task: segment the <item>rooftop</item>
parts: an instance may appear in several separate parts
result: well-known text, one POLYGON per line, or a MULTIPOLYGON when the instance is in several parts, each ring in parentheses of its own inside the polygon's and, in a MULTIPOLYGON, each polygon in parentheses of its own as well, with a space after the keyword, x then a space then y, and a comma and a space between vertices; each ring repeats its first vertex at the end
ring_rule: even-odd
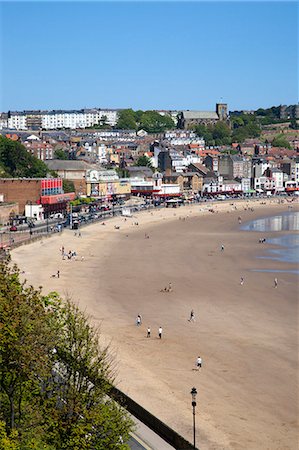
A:
POLYGON ((212 111, 182 111, 184 119, 209 119, 218 120, 219 118, 217 113, 212 111))

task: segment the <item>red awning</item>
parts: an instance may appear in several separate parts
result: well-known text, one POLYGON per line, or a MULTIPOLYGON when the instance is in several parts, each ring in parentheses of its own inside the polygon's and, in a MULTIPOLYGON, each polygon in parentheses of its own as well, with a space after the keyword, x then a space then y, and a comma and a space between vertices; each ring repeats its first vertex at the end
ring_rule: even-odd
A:
POLYGON ((68 193, 62 194, 53 195, 41 196, 41 204, 54 204, 66 202, 73 200, 76 198, 76 195, 73 191, 72 193, 68 193))

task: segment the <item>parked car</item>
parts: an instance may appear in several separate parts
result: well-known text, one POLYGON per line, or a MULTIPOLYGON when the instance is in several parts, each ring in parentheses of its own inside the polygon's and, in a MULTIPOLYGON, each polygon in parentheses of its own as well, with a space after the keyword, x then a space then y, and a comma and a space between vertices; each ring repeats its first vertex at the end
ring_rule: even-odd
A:
POLYGON ((17 227, 14 225, 10 227, 9 231, 14 232, 18 231, 17 230, 17 227))

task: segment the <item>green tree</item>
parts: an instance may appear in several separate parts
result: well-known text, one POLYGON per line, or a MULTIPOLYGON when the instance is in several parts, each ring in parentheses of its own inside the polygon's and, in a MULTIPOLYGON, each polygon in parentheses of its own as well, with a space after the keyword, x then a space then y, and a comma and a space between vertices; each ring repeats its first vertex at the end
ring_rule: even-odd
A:
POLYGON ((230 134, 231 136, 231 131, 227 124, 223 122, 219 121, 221 122, 216 123, 212 131, 213 138, 215 141, 216 145, 227 145, 231 143, 230 134))
POLYGON ((153 166, 150 158, 145 155, 143 155, 138 158, 136 162, 136 166, 148 167, 152 169, 153 169, 153 166))
POLYGON ((291 129, 297 130, 299 129, 299 125, 297 119, 291 119, 290 126, 291 129))
POLYGON ((144 111, 140 110, 136 110, 138 111, 135 111, 134 116, 135 114, 135 119, 138 124, 140 124, 142 115, 144 114, 144 111))
POLYGON ((40 388, 41 379, 51 371, 51 362, 50 351, 54 346, 58 329, 50 325, 50 315, 45 312, 40 291, 34 290, 32 286, 26 287, 19 279, 19 273, 16 267, 11 267, 6 263, 0 265, 0 400, 2 417, 5 421, 7 430, 11 432, 16 429, 22 430, 22 435, 24 439, 33 431, 33 422, 38 423, 39 410, 34 408, 37 404, 37 399, 40 388))
POLYGON ((68 159, 68 154, 62 149, 56 149, 54 153, 54 157, 55 159, 64 160, 68 160, 69 158, 68 159))
POLYGON ((68 300, 63 303, 55 292, 44 297, 39 290, 20 282, 18 269, 5 263, 0 266, 0 392, 1 418, 5 424, 4 431, 0 422, 0 446, 14 450, 40 449, 53 450, 59 449, 78 450, 127 449, 128 446, 120 442, 120 435, 126 443, 132 423, 124 410, 107 396, 114 380, 115 368, 108 352, 108 348, 99 349, 99 332, 89 324, 87 316, 68 300))
POLYGON ((289 142, 283 134, 278 134, 280 135, 276 135, 272 141, 272 146, 275 147, 281 147, 285 148, 290 149, 291 147, 289 142))
POLYGON ((16 430, 12 431, 9 435, 7 434, 6 429, 5 423, 4 421, 0 421, 0 450, 20 450, 20 447, 18 441, 18 434, 16 430))
POLYGON ((126 443, 128 434, 132 424, 125 411, 107 396, 114 380, 114 366, 108 352, 108 347, 99 350, 99 331, 89 324, 87 316, 68 300, 59 313, 60 326, 63 331, 60 341, 57 346, 57 361, 63 378, 51 393, 51 398, 56 404, 59 399, 64 398, 49 425, 49 443, 54 444, 60 449, 100 449, 98 450, 121 448, 126 449, 127 445, 120 445, 120 435, 126 443))
POLYGON ((5 172, 5 175, 9 177, 45 177, 47 173, 47 166, 41 161, 29 153, 26 149, 21 143, 13 141, 2 136, 0 136, 0 163, 5 172))
POLYGON ((103 129, 104 128, 108 126, 108 122, 107 121, 108 119, 106 115, 103 115, 100 120, 100 125, 103 129))
POLYGON ((164 131, 168 129, 172 129, 176 127, 173 121, 170 116, 165 115, 163 116, 157 112, 155 111, 146 111, 141 116, 139 128, 143 129, 149 133, 159 133, 164 131))
POLYGON ((70 180, 64 179, 63 180, 63 189, 64 193, 76 192, 75 191, 75 189, 74 182, 70 180))
POLYGON ((124 109, 126 110, 121 110, 118 114, 118 120, 116 126, 117 129, 129 129, 136 130, 137 126, 134 111, 131 109, 124 109))

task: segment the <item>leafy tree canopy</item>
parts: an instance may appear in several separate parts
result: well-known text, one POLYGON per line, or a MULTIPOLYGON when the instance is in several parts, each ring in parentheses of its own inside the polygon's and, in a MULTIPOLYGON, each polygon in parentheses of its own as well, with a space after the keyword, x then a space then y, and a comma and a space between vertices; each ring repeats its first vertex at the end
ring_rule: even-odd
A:
POLYGON ((0 135, 0 164, 4 171, 4 174, 1 176, 12 177, 26 177, 31 178, 46 177, 48 169, 46 165, 41 161, 29 153, 26 149, 21 143, 14 141, 0 135))
POLYGON ((281 147, 290 149, 291 147, 289 142, 284 135, 280 134, 278 135, 276 135, 272 141, 272 146, 275 147, 281 147))
POLYGON ((119 112, 118 121, 115 127, 119 129, 143 129, 149 133, 158 133, 162 132, 166 130, 175 128, 175 125, 171 117, 166 115, 164 116, 155 111, 145 111, 140 110, 134 111, 131 109, 127 109, 119 112))
POLYGON ((91 326, 87 317, 69 300, 63 303, 55 292, 43 297, 40 291, 20 281, 19 272, 16 266, 12 267, 7 263, 1 263, 0 268, 0 397, 1 410, 0 433, 0 449, 23 450, 31 449, 60 450, 101 450, 128 449, 127 445, 121 442, 127 442, 132 423, 124 410, 107 396, 114 379, 114 364, 109 355, 108 348, 99 349, 99 331, 91 326))
POLYGON ((139 166, 148 167, 152 169, 153 169, 153 166, 150 158, 145 155, 139 157, 136 163, 136 166, 139 166))
POLYGON ((165 131, 165 130, 175 128, 175 125, 173 121, 170 117, 166 115, 162 116, 162 115, 155 111, 146 111, 141 116, 139 128, 143 129, 149 133, 159 133, 165 131))
POLYGON ((54 158, 56 159, 63 160, 67 160, 69 159, 68 156, 67 152, 66 152, 62 149, 56 149, 54 153, 54 158))
POLYGON ((75 191, 75 189, 74 182, 70 180, 64 179, 63 180, 63 189, 64 193, 76 192, 75 191))
POLYGON ((135 130, 137 129, 137 125, 134 112, 132 109, 127 109, 120 111, 118 115, 118 120, 116 126, 117 129, 130 129, 135 130))

